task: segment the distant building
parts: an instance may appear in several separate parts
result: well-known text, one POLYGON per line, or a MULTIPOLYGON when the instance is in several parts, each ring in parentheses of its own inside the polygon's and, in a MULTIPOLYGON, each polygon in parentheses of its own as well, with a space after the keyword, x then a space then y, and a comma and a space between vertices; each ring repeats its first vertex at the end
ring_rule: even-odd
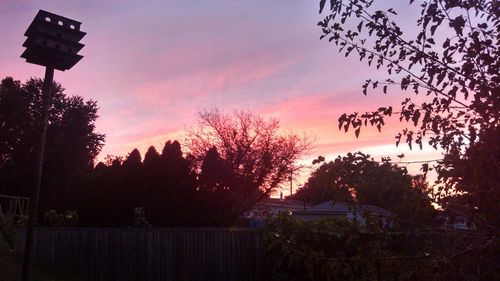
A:
POLYGON ((471 231, 476 229, 475 225, 464 216, 450 214, 444 211, 440 211, 442 212, 436 217, 436 221, 439 226, 444 229, 451 228, 456 230, 467 231, 471 231))
POLYGON ((357 205, 339 201, 340 202, 328 201, 315 206, 298 200, 294 200, 271 198, 267 198, 257 203, 252 209, 245 213, 240 217, 240 221, 252 228, 256 228, 260 227, 264 224, 267 217, 276 215, 282 212, 290 212, 293 217, 307 221, 312 221, 326 219, 334 217, 340 217, 365 223, 366 215, 381 217, 383 221, 388 224, 392 224, 393 213, 385 209, 372 205, 357 205))
POLYGON ((292 216, 307 221, 312 221, 325 219, 333 217, 342 217, 351 220, 356 220, 363 223, 365 222, 365 215, 367 214, 371 216, 381 216, 385 221, 389 222, 391 217, 393 216, 392 212, 374 205, 357 205, 339 201, 338 202, 332 201, 328 201, 304 210, 292 211, 292 216))
POLYGON ((283 199, 275 198, 267 198, 257 203, 252 209, 244 213, 240 218, 242 220, 247 222, 249 226, 253 228, 262 226, 268 216, 274 216, 282 212, 289 212, 293 213, 300 210, 305 210, 313 206, 312 204, 306 203, 302 201, 296 200, 283 199))
POLYGON ((454 216, 454 221, 452 223, 452 227, 458 230, 463 230, 467 231, 474 230, 475 228, 474 224, 469 221, 466 217, 462 216, 456 216, 455 218, 454 216))

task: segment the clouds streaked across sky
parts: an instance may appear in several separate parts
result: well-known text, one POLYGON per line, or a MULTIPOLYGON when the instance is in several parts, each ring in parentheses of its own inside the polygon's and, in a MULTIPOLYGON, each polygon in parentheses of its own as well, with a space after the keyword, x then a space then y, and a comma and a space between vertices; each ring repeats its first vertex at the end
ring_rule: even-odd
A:
MULTIPOLYGON (((197 111, 216 107, 222 110, 247 109, 259 114, 280 119, 283 127, 315 135, 318 141, 310 156, 330 155, 363 149, 378 157, 405 152, 405 148, 394 148, 394 135, 403 125, 396 121, 392 122, 380 133, 373 130, 363 130, 359 138, 338 131, 337 118, 344 112, 368 110, 383 105, 396 105, 404 98, 401 93, 362 95, 361 86, 366 79, 386 76, 367 67, 354 56, 347 58, 337 52, 335 46, 319 39, 321 31, 315 24, 322 18, 318 13, 318 1, 305 0, 283 1, 254 0, 248 1, 30 1, 0 0, 0 31, 3 38, 0 49, 0 77, 11 76, 18 80, 24 81, 32 76, 42 77, 44 71, 42 67, 25 63, 20 57, 25 30, 39 9, 45 10, 81 21, 83 30, 89 34, 81 41, 87 46, 80 52, 85 58, 70 71, 56 72, 55 79, 67 89, 66 94, 75 94, 98 101, 100 118, 97 123, 98 131, 107 134, 106 144, 100 156, 102 160, 106 154, 124 155, 137 146, 143 153, 150 144, 160 148, 168 138, 182 138, 183 127, 191 125, 197 111)), ((402 12, 400 19, 410 22, 415 19, 418 12, 414 5, 409 9, 406 0, 379 1, 402 12)), ((407 160, 415 160, 439 158, 439 154, 429 149, 422 153, 412 152, 407 160)))

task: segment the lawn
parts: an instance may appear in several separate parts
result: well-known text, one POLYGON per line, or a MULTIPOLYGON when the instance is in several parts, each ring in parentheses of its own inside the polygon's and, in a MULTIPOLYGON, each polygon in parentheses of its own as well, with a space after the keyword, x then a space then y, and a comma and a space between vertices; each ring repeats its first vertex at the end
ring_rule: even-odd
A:
MULTIPOLYGON (((16 281, 20 280, 21 276, 22 262, 22 258, 17 256, 13 253, 9 253, 8 247, 0 235, 0 281, 16 281)), ((32 276, 31 281, 84 281, 83 279, 65 274, 60 274, 47 269, 42 268, 38 266, 32 266, 32 276)))

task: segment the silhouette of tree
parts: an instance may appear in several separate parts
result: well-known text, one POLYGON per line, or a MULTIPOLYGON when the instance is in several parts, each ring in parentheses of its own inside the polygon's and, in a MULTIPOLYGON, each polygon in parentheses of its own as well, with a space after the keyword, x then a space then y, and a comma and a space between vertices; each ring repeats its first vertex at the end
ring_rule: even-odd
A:
POLYGON ((150 167, 152 168, 158 165, 158 163, 160 160, 160 154, 157 152, 155 147, 154 146, 150 146, 147 151, 145 155, 143 163, 145 168, 149 168, 150 167))
POLYGON ((142 163, 142 158, 140 152, 139 153, 138 149, 133 149, 129 154, 123 163, 123 167, 127 169, 137 169, 141 167, 142 163))
POLYGON ((254 115, 248 112, 236 111, 231 115, 225 114, 217 110, 199 112, 197 126, 187 130, 187 138, 186 145, 189 150, 189 156, 196 168, 200 169, 209 149, 215 148, 220 156, 243 187, 244 193, 250 198, 256 198, 263 194, 267 195, 289 177, 290 173, 298 168, 295 162, 310 146, 310 139, 291 133, 285 134, 279 132, 279 122, 275 120, 268 120, 254 115))
POLYGON ((29 186, 29 172, 32 165, 30 147, 32 148, 35 135, 32 113, 30 111, 30 101, 32 101, 31 93, 26 92, 20 82, 8 77, 2 80, 0 87, 0 189, 4 192, 14 192, 14 186, 19 189, 17 194, 28 194, 29 186))
POLYGON ((191 170, 189 161, 185 159, 179 141, 167 141, 164 146, 156 170, 157 175, 145 180, 147 181, 150 190, 147 195, 147 200, 145 205, 146 209, 153 217, 147 219, 154 225, 193 225, 197 219, 194 214, 198 206, 194 205, 196 186, 196 176, 191 170))
POLYGON ((236 111, 231 115, 225 114, 215 109, 210 111, 203 111, 198 114, 197 125, 187 130, 186 146, 189 150, 188 158, 192 161, 194 169, 199 173, 199 190, 203 195, 201 205, 208 206, 207 212, 217 224, 229 224, 234 222, 240 214, 252 206, 258 200, 267 196, 282 183, 288 179, 291 173, 299 168, 295 162, 309 148, 310 140, 292 133, 280 133, 278 120, 268 120, 254 115, 249 112, 236 111))
POLYGON ((446 154, 441 165, 437 167, 439 175, 450 184, 454 183, 453 187, 461 192, 446 192, 446 189, 440 196, 440 202, 444 208, 457 215, 472 217, 474 221, 480 225, 486 224, 489 228, 500 226, 500 217, 498 213, 498 203, 500 199, 499 189, 500 187, 500 174, 497 166, 500 161, 500 128, 483 132, 478 138, 478 142, 472 143, 464 152, 455 149, 446 154))
MULTIPOLYGON (((478 0, 420 0, 420 16, 417 22, 416 36, 408 35, 395 19, 397 12, 393 9, 377 10, 372 5, 375 1, 355 0, 350 1, 334 0, 330 1, 330 10, 324 19, 318 23, 324 33, 321 37, 335 43, 343 55, 357 54, 362 61, 388 72, 390 78, 383 81, 368 79, 363 86, 363 94, 378 87, 386 94, 390 89, 414 92, 420 98, 406 97, 397 113, 391 106, 383 106, 371 112, 343 114, 339 119, 339 129, 352 130, 358 137, 362 126, 375 126, 380 131, 392 114, 398 114, 400 121, 406 121, 410 125, 396 135, 396 145, 403 141, 411 147, 416 144, 421 148, 425 142, 444 151, 444 159, 432 167, 428 163, 421 165, 424 173, 433 167, 438 173, 436 201, 446 210, 466 217, 475 227, 471 237, 458 237, 457 242, 468 250, 457 256, 449 257, 450 272, 460 272, 458 279, 483 280, 496 279, 497 255, 490 244, 498 245, 499 209, 499 166, 500 154, 498 145, 500 108, 500 52, 499 43, 500 5, 498 1, 478 0)), ((327 6, 325 0, 320 0, 320 12, 327 6)))
MULTIPOLYGON (((61 85, 54 83, 52 87, 53 98, 50 110, 46 149, 43 174, 43 194, 41 194, 41 207, 56 203, 56 194, 59 198, 61 182, 84 173, 92 169, 95 158, 103 146, 105 136, 96 132, 94 123, 97 118, 97 105, 95 101, 85 101, 79 96, 67 97, 61 85)), ((1 81, 0 88, 0 192, 9 194, 28 195, 33 175, 34 148, 39 139, 39 134, 42 98, 41 94, 42 80, 32 78, 23 84, 8 77, 1 81)))
POLYGON ((133 213, 136 207, 144 207, 147 221, 154 226, 213 225, 232 225, 243 212, 254 204, 256 200, 268 195, 271 190, 288 178, 290 172, 297 168, 295 162, 301 153, 305 151, 309 145, 308 141, 293 134, 278 134, 278 121, 265 120, 243 112, 235 113, 235 120, 215 111, 202 114, 207 122, 221 122, 214 128, 202 127, 204 123, 190 133, 199 132, 210 134, 211 129, 226 130, 223 134, 209 139, 202 139, 209 136, 200 134, 198 139, 192 138, 190 142, 199 154, 195 154, 193 148, 185 158, 179 141, 167 141, 159 154, 153 146, 149 148, 142 163, 140 152, 135 148, 124 160, 120 157, 108 157, 105 163, 99 163, 94 170, 81 179, 79 189, 83 193, 79 197, 87 199, 78 202, 81 223, 85 225, 102 226, 120 226, 133 225, 133 213), (207 147, 197 146, 207 140, 214 141, 207 147), (218 145, 217 137, 226 142, 226 145, 218 145))
MULTIPOLYGON (((395 20, 397 13, 394 9, 378 10, 372 7, 373 1, 356 0, 350 1, 332 0, 329 5, 330 9, 326 17, 318 23, 323 32, 322 38, 326 38, 340 47, 339 51, 345 55, 356 54, 369 65, 374 64, 377 69, 385 69, 391 77, 385 81, 367 80, 363 87, 363 94, 367 94, 368 89, 380 87, 385 94, 391 88, 404 91, 410 90, 416 94, 426 94, 417 104, 411 97, 405 98, 398 114, 388 105, 371 112, 344 114, 339 118, 339 129, 354 130, 357 137, 362 126, 376 126, 380 131, 387 117, 397 114, 416 128, 405 128, 396 136, 397 142, 404 141, 412 148, 413 143, 421 147, 425 141, 435 148, 440 148, 446 152, 445 160, 437 164, 439 182, 442 186, 441 203, 451 194, 467 197, 469 217, 482 227, 499 226, 498 198, 499 184, 498 174, 500 157, 498 146, 490 143, 490 139, 498 139, 500 111, 500 49, 498 45, 500 17, 500 6, 498 1, 479 0, 475 1, 437 0, 420 1, 421 12, 417 24, 417 34, 412 39, 395 20), (463 169, 464 165, 472 167, 482 163, 482 175, 493 175, 494 180, 489 181, 461 173, 475 169, 463 169)), ((320 12, 327 7, 326 0, 320 0, 320 12)), ((428 164, 422 166, 424 173, 430 168, 428 164)))
MULTIPOLYGON (((94 170, 78 181, 82 185, 77 189, 81 192, 79 197, 86 198, 78 203, 80 211, 82 225, 91 226, 127 226, 134 225, 134 213, 137 208, 143 207, 145 212, 147 221, 155 226, 171 226, 198 225, 202 223, 211 224, 201 210, 201 206, 197 204, 196 184, 196 174, 192 172, 190 162, 184 158, 178 141, 167 141, 160 156, 154 147, 150 147, 146 153, 143 162, 141 162, 141 153, 136 149, 132 150, 124 160, 120 157, 109 157, 105 163, 99 163, 94 170)), ((75 203, 69 202, 70 207, 75 203)))
POLYGON ((434 213, 434 209, 431 204, 431 200, 428 195, 430 190, 422 177, 416 177, 409 175, 406 169, 390 163, 387 159, 379 163, 371 159, 369 155, 358 152, 348 154, 342 157, 338 157, 333 161, 323 164, 315 170, 302 188, 297 191, 293 198, 316 204, 331 200, 352 202, 358 204, 371 204, 390 210, 397 216, 404 219, 420 222, 428 222, 432 220, 434 213))
POLYGON ((223 159, 221 159, 216 147, 211 147, 207 152, 201 166, 201 171, 199 177, 199 189, 207 191, 219 191, 228 190, 235 186, 236 177, 233 172, 230 168, 229 164, 223 159))
POLYGON ((199 204, 203 209, 205 215, 205 219, 209 224, 222 225, 232 224, 245 209, 249 199, 244 199, 248 192, 245 183, 240 181, 234 173, 226 160, 221 158, 216 147, 212 147, 207 151, 205 156, 201 165, 201 170, 198 177, 198 187, 197 196, 199 204))
POLYGON ((182 158, 182 153, 181 146, 179 142, 175 140, 174 142, 168 141, 166 142, 162 150, 161 158, 165 160, 170 158, 174 159, 178 159, 182 158))

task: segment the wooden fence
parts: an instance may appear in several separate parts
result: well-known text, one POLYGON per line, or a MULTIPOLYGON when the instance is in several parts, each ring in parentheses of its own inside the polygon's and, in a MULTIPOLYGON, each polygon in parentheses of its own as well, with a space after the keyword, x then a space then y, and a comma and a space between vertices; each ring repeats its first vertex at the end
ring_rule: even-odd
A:
POLYGON ((269 273, 260 234, 256 231, 247 229, 211 228, 170 228, 136 229, 131 228, 113 229, 59 228, 37 228, 34 250, 34 261, 38 264, 49 267, 57 271, 78 275, 88 280, 105 281, 155 281, 159 280, 186 281, 263 281, 268 280, 269 273))

